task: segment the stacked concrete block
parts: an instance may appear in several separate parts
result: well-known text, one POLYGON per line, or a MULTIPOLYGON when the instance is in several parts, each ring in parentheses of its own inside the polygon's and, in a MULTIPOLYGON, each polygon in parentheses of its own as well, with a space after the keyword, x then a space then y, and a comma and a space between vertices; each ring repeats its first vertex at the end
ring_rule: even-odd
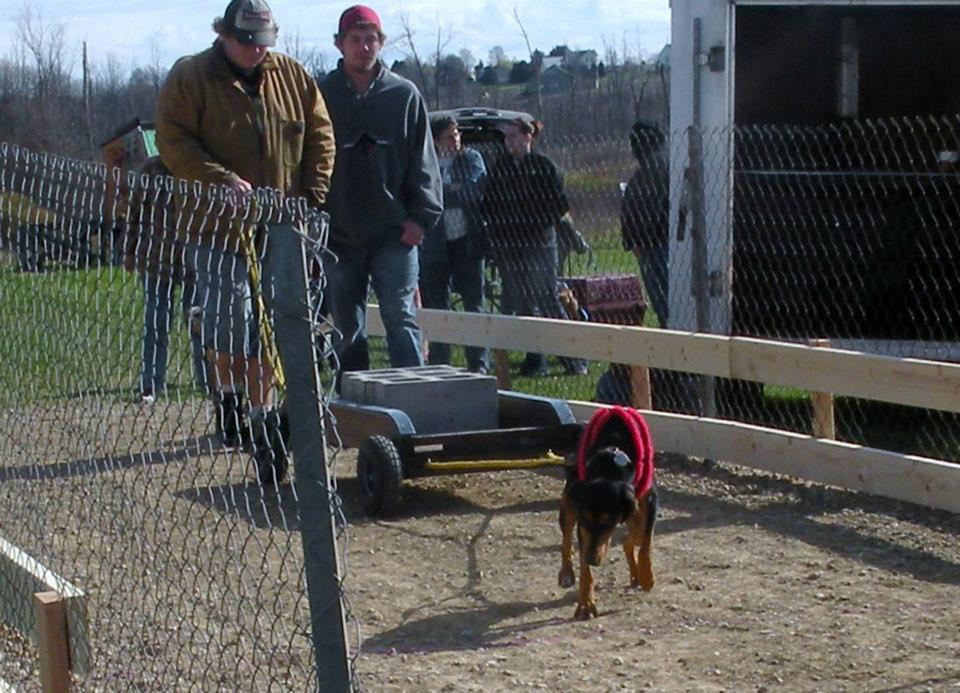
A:
POLYGON ((463 369, 444 365, 351 372, 343 374, 341 390, 343 399, 361 404, 373 405, 400 410, 407 414, 418 434, 497 429, 498 418, 497 382, 493 376, 476 374, 463 369))

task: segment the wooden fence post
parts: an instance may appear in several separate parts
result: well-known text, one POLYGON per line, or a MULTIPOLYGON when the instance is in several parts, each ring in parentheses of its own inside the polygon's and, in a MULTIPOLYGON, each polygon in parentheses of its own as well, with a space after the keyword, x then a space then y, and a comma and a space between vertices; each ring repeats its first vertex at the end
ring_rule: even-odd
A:
POLYGON ((43 693, 68 693, 71 683, 66 611, 64 600, 58 592, 47 591, 34 593, 34 602, 36 621, 36 631, 39 655, 41 685, 43 693))
MULTIPOLYGON (((836 439, 834 404, 833 393, 818 392, 814 391, 811 395, 812 405, 812 435, 817 438, 836 439)), ((830 339, 813 339, 808 342, 809 346, 829 348, 830 344, 830 339)))
POLYGON ((496 377, 498 385, 498 389, 507 390, 511 390, 511 367, 509 351, 502 349, 493 349, 493 356, 494 374, 496 377))
POLYGON ((652 410, 652 394, 649 368, 645 366, 632 365, 630 369, 631 401, 631 406, 637 409, 652 410))

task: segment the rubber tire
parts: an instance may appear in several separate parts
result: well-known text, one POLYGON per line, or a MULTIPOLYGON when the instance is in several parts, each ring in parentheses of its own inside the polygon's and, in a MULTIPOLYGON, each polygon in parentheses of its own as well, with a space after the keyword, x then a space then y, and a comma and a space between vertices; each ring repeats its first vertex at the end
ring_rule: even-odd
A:
POLYGON ((365 439, 359 449, 357 461, 357 476, 362 507, 371 516, 384 518, 394 515, 399 508, 403 477, 403 466, 402 459, 394 443, 387 436, 377 435, 365 439))

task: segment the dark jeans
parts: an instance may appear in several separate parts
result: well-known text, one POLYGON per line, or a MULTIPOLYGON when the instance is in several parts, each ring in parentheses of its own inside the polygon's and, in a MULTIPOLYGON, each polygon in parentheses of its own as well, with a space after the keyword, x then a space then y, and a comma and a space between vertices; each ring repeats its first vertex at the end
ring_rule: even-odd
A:
MULTIPOLYGON (((555 235, 551 235, 543 245, 503 246, 497 247, 497 263, 501 273, 502 287, 501 311, 506 314, 563 319, 568 318, 558 295, 558 255, 555 235)), ((547 371, 547 358, 545 354, 527 353, 523 371, 547 371)), ((574 369, 580 360, 563 357, 560 360, 566 370, 574 369)))
MULTIPOLYGON (((420 271, 420 288, 423 308, 449 310, 451 306, 450 296, 451 282, 455 291, 461 295, 465 312, 484 313, 484 259, 467 253, 464 239, 448 242, 447 258, 441 261, 422 260, 420 271)), ((483 347, 467 346, 465 350, 468 367, 472 372, 489 368, 489 350, 483 347)), ((431 341, 428 360, 429 364, 448 364, 450 360, 450 344, 431 341)))
POLYGON ((324 266, 328 279, 329 305, 334 325, 339 334, 335 340, 335 349, 339 362, 340 372, 369 370, 370 362, 366 324, 366 309, 368 289, 371 285, 379 301, 380 312, 386 333, 387 345, 391 366, 397 368, 423 365, 420 349, 421 332, 417 323, 414 297, 418 275, 418 252, 416 248, 402 244, 398 238, 388 238, 361 247, 333 249, 339 259, 335 262, 331 259, 325 261, 324 266))
MULTIPOLYGON (((144 318, 142 340, 140 389, 144 393, 161 394, 165 391, 168 361, 169 335, 173 319, 174 294, 176 282, 153 274, 146 274, 141 277, 144 294, 144 318)), ((194 382, 197 388, 203 392, 207 391, 206 362, 199 334, 190 329, 191 357, 194 382)), ((194 287, 192 283, 183 283, 182 288, 181 308, 187 315, 194 304, 194 287)))
POLYGON ((668 251, 666 246, 656 246, 651 248, 638 249, 637 253, 640 271, 651 307, 656 315, 661 328, 667 328, 668 314, 668 251))

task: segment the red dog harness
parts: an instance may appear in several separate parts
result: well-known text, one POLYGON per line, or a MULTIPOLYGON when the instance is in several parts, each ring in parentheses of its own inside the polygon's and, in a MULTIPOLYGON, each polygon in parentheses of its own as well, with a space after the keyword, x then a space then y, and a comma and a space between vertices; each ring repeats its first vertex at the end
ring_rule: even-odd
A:
POLYGON ((591 451, 605 425, 617 417, 625 424, 631 435, 635 452, 635 470, 633 482, 635 495, 638 499, 644 496, 652 487, 654 476, 654 447, 649 429, 641 413, 635 409, 616 406, 596 411, 589 421, 581 437, 577 460, 577 473, 579 481, 584 481, 586 477, 587 452, 591 451))

